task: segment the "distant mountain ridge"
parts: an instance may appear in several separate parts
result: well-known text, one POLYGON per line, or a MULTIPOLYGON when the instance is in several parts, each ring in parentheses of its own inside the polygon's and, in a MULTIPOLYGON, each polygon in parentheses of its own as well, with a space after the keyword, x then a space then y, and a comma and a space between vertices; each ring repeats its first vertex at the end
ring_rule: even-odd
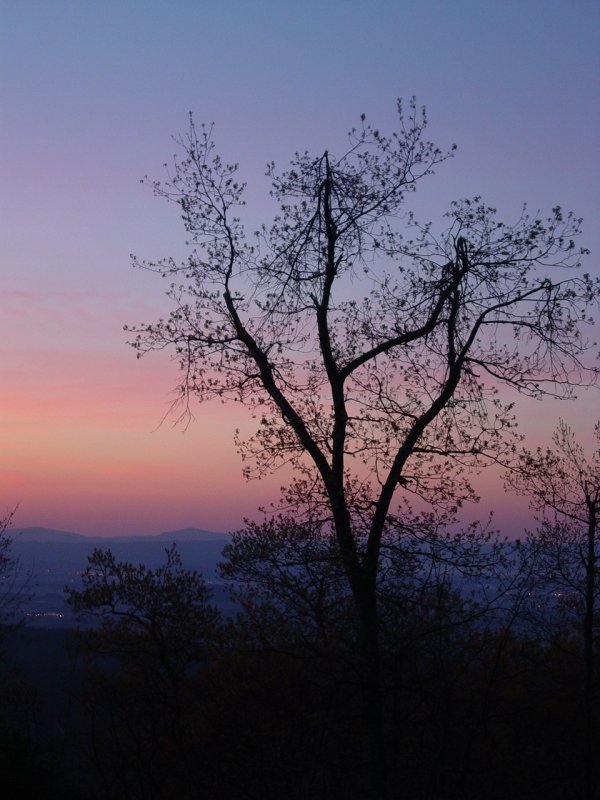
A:
POLYGON ((150 538, 162 540, 182 541, 199 540, 205 541, 212 540, 220 540, 224 538, 230 538, 230 533, 209 531, 204 529, 189 527, 191 528, 177 529, 178 530, 164 532, 150 538))
POLYGON ((108 537, 88 535, 36 526, 27 528, 13 528, 6 530, 12 541, 29 542, 88 543, 97 543, 104 545, 111 543, 162 542, 197 542, 222 541, 230 539, 228 533, 210 531, 192 527, 163 532, 156 535, 142 535, 112 536, 108 537))

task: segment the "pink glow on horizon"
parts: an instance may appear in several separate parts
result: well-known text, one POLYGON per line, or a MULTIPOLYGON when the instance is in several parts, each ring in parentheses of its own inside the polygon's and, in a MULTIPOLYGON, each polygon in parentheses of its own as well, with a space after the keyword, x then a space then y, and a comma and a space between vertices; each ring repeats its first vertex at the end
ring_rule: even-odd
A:
MULTIPOLYGON (((177 365, 165 354, 150 354, 139 360, 127 345, 117 318, 128 311, 84 294, 68 295, 68 326, 57 297, 34 292, 11 295, 13 313, 2 317, 3 341, 15 341, 13 347, 0 347, 6 379, 0 390, 3 411, 0 427, 5 458, 0 465, 0 476, 8 504, 20 503, 17 526, 42 525, 103 535, 149 533, 191 525, 216 530, 237 529, 244 517, 257 518, 257 507, 276 501, 285 472, 248 485, 242 478, 242 465, 233 445, 233 433, 238 426, 249 432, 255 428, 249 415, 240 405, 214 402, 192 408, 196 418, 185 432, 168 418, 160 424, 174 397, 170 392, 178 377, 177 365), (34 318, 43 324, 49 346, 37 341, 29 320, 34 318)), ((464 519, 486 518, 494 510, 493 526, 514 537, 533 525, 526 499, 505 495, 498 471, 491 469, 473 479, 483 499, 478 506, 465 508, 464 519)), ((577 403, 518 401, 520 427, 530 447, 546 444, 559 416, 571 417, 576 409, 580 425, 596 413, 596 392, 585 393, 577 403)))

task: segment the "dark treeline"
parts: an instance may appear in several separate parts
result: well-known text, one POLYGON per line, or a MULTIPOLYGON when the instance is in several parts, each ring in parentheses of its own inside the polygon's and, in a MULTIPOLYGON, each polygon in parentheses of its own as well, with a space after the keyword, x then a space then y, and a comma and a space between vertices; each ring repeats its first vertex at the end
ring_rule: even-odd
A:
MULTIPOLYGON (((36 698, 16 674, 4 699, 3 784, 14 789, 13 797, 71 797, 83 800, 184 798, 368 798, 369 787, 362 785, 365 753, 361 739, 361 670, 353 637, 352 606, 334 539, 283 517, 239 531, 225 550, 221 570, 240 611, 233 617, 221 616, 201 575, 184 568, 175 548, 167 551, 164 565, 155 570, 120 562, 108 551, 94 550, 80 587, 69 589, 68 600, 83 622, 66 644, 78 668, 67 676, 52 719, 36 728, 36 698)), ((390 796, 418 800, 461 798, 596 798, 598 776, 585 760, 596 748, 597 678, 586 696, 583 683, 582 605, 575 591, 562 590, 547 570, 552 551, 537 538, 517 545, 490 543, 479 531, 452 532, 426 514, 410 529, 387 536, 379 589, 386 753, 390 796)))

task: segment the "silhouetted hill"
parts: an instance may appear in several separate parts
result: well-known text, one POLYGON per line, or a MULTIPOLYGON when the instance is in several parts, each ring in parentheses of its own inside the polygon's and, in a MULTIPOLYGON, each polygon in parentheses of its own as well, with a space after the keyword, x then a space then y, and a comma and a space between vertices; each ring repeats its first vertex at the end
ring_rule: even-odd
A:
POLYGON ((84 542, 90 538, 82 534, 47 528, 39 527, 19 528, 12 528, 7 531, 8 535, 15 541, 30 542, 84 542))
POLYGON ((195 528, 185 528, 158 534, 155 538, 161 540, 165 540, 177 542, 188 541, 220 541, 231 538, 228 533, 216 532, 195 528))
POLYGON ((165 532, 155 535, 146 535, 148 534, 120 536, 93 536, 36 526, 27 528, 12 528, 7 531, 8 535, 16 542, 79 543, 103 547, 115 543, 168 542, 184 542, 199 541, 203 542, 216 541, 223 543, 229 539, 229 534, 192 527, 165 532))

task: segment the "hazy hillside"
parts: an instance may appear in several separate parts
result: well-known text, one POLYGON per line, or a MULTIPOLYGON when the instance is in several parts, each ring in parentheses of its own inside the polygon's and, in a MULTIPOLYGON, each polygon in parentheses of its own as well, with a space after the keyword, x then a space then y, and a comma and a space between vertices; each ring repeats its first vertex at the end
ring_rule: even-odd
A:
POLYGON ((36 527, 9 531, 13 539, 12 553, 19 560, 21 581, 25 586, 25 600, 23 608, 29 622, 37 626, 70 627, 74 621, 69 608, 64 603, 64 585, 77 586, 89 556, 95 548, 110 549, 118 560, 144 565, 153 569, 164 563, 166 550, 172 543, 176 544, 185 567, 200 572, 208 582, 214 585, 215 600, 224 607, 228 605, 224 591, 217 584, 217 564, 221 558, 222 550, 229 540, 229 535, 193 528, 165 532, 156 536, 122 537, 103 538, 86 536, 76 533, 36 527))
POLYGON ((20 541, 27 542, 84 542, 90 538, 82 534, 40 527, 31 527, 27 528, 13 528, 8 530, 7 533, 14 543, 20 541))
POLYGON ((215 532, 192 527, 165 532, 155 535, 140 534, 139 536, 113 536, 109 537, 93 536, 42 527, 14 528, 8 530, 8 535, 16 542, 59 542, 70 543, 77 542, 98 544, 98 546, 104 546, 108 543, 118 542, 167 541, 171 542, 188 541, 221 541, 229 539, 229 533, 215 532))

